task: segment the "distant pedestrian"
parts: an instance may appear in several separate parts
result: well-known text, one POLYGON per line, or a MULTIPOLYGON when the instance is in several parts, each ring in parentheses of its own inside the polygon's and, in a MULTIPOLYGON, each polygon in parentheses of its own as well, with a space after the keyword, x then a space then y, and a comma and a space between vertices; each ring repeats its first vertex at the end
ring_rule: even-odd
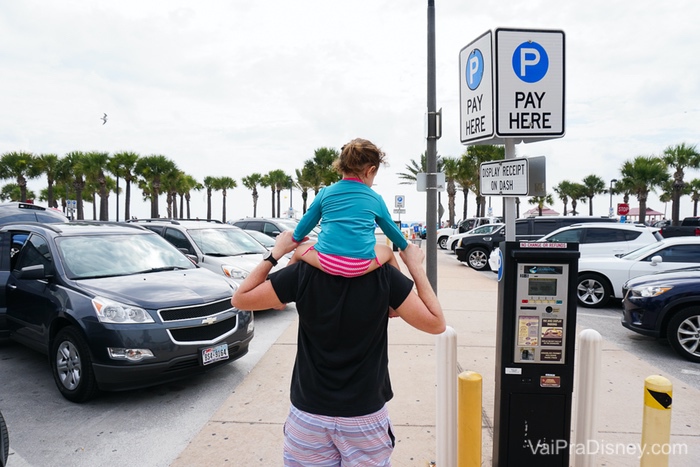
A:
POLYGON ((288 302, 295 302, 299 318, 296 358, 292 375, 290 396, 292 405, 284 427, 284 465, 341 467, 389 466, 395 440, 386 404, 393 396, 388 369, 388 349, 387 326, 390 307, 410 325, 425 332, 436 334, 445 331, 445 321, 441 307, 423 268, 424 253, 415 245, 409 245, 399 254, 413 279, 409 279, 396 268, 386 265, 360 277, 350 278, 328 274, 301 261, 268 275, 278 259, 297 248, 292 233, 288 231, 278 235, 271 251, 240 285, 230 301, 238 309, 259 310, 279 307, 288 302))
POLYGON ((330 274, 348 277, 355 277, 373 271, 386 262, 398 267, 394 254, 389 246, 376 244, 375 223, 400 250, 404 250, 409 243, 394 222, 382 197, 371 188, 380 165, 385 162, 385 154, 373 143, 364 139, 354 139, 342 147, 340 156, 333 165, 342 175, 342 179, 320 191, 294 231, 294 239, 299 242, 320 222, 321 228, 317 243, 309 247, 297 250, 291 262, 302 260, 330 274))

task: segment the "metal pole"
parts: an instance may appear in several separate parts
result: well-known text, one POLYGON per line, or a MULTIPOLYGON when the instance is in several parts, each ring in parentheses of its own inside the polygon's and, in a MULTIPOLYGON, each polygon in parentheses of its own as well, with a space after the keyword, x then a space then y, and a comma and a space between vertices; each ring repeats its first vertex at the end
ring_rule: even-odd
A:
MULTIPOLYGON (((505 198, 505 210, 504 214, 506 226, 505 228, 506 232, 506 241, 515 241, 515 197, 509 196, 505 198)), ((512 138, 505 138, 505 158, 506 160, 515 158, 515 140, 512 138)))
POLYGON ((120 176, 116 175, 116 221, 119 222, 119 177, 120 176))
POLYGON ((613 193, 613 183, 617 182, 617 179, 611 179, 610 184, 609 194, 610 196, 609 213, 609 217, 612 217, 613 213, 612 201, 613 193))
POLYGON ((427 19, 427 98, 428 128, 426 154, 427 163, 426 220, 427 225, 426 234, 426 273, 433 289, 437 294, 437 208, 437 182, 436 178, 437 168, 437 144, 436 125, 430 122, 436 122, 436 70, 435 47, 435 9, 434 0, 428 0, 427 19))

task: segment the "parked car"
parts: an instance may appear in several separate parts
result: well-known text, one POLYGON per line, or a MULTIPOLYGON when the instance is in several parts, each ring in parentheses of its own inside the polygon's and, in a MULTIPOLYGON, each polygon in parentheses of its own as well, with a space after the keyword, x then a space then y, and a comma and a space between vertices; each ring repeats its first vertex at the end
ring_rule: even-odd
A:
POLYGON ((249 230, 256 230, 274 238, 281 233, 287 230, 294 230, 299 222, 293 219, 281 218, 246 218, 231 222, 234 225, 242 229, 249 230))
POLYGON ((669 238, 679 236, 700 236, 700 217, 694 216, 696 217, 685 217, 680 223, 680 225, 674 226, 669 223, 662 227, 660 233, 665 238, 669 238))
POLYGON ((468 237, 472 235, 485 235, 490 234, 500 229, 505 224, 499 223, 493 223, 491 224, 486 224, 479 227, 473 229, 467 232, 455 234, 449 237, 446 242, 446 246, 453 252, 454 252, 461 239, 468 237))
POLYGON ((586 307, 603 307, 608 303, 611 297, 623 298, 623 286, 629 279, 658 272, 700 265, 700 238, 694 237, 675 237, 650 244, 620 256, 600 257, 583 257, 579 260, 577 293, 578 303, 586 307))
POLYGON ((695 267, 642 276, 629 280, 623 287, 624 292, 622 326, 638 333, 659 338, 666 338, 674 350, 682 357, 693 362, 700 363, 700 267, 695 267))
POLYGON ((504 218, 500 217, 474 217, 462 221, 455 227, 451 227, 439 229, 438 228, 436 236, 438 245, 441 249, 447 249, 447 242, 450 236, 461 233, 467 232, 475 228, 485 224, 502 223, 504 218))
POLYGON ((273 248, 275 243, 275 239, 259 231, 255 230, 243 230, 248 234, 266 248, 269 249, 273 248))
POLYGON ((582 224, 575 224, 561 228, 541 238, 538 242, 565 243, 578 243, 581 257, 598 256, 609 256, 619 254, 623 254, 649 244, 657 242, 663 239, 659 234, 657 228, 653 228, 640 224, 606 223, 586 223, 582 224))
POLYGON ((64 214, 57 210, 44 207, 30 203, 18 202, 0 203, 0 225, 16 222, 62 223, 70 221, 64 214))
POLYGON ((57 388, 66 399, 76 402, 87 401, 96 395, 99 390, 124 390, 158 384, 198 374, 240 358, 247 353, 254 331, 252 314, 232 307, 230 301, 235 285, 231 280, 196 266, 184 255, 160 236, 137 225, 99 222, 72 222, 63 224, 10 224, 0 228, 0 297, 0 337, 9 338, 48 355, 57 388))
MULTIPOLYGON (((235 226, 216 221, 198 220, 173 220, 158 218, 156 219, 141 219, 132 221, 160 235, 192 259, 199 266, 232 279, 239 283, 246 278, 252 269, 260 263, 267 249, 243 230, 235 226)), ((273 270, 278 270, 286 265, 284 258, 273 270)))
MULTIPOLYGON (((601 222, 617 223, 615 218, 599 217, 572 216, 540 216, 519 219, 515 220, 515 240, 536 240, 554 231, 559 228, 578 223, 601 222)), ((471 267, 477 270, 489 270, 489 255, 505 238, 505 226, 486 236, 472 236, 460 240, 455 251, 458 261, 465 262, 471 267)))

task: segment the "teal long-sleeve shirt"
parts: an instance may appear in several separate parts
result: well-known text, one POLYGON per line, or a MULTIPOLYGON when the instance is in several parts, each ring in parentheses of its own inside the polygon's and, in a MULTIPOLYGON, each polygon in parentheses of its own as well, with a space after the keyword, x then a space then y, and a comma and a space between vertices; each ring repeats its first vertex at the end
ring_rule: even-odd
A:
POLYGON ((408 244, 402 233, 393 221, 383 198, 362 182, 344 179, 321 190, 316 197, 294 231, 294 240, 300 241, 321 221, 321 231, 315 249, 322 253, 365 259, 375 258, 375 222, 390 240, 402 250, 406 248, 408 244))

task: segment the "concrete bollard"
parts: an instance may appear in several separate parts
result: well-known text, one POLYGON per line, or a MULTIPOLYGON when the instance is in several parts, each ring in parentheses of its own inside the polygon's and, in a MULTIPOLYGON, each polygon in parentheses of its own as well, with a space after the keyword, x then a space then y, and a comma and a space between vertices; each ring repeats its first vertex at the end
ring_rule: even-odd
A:
POLYGON ((459 408, 458 431, 458 467, 481 467, 482 447, 482 376, 478 373, 471 371, 463 371, 458 378, 458 404, 459 408))
POLYGON ((436 426, 436 458, 438 466, 456 466, 457 444, 457 335, 453 328, 447 326, 446 331, 436 336, 437 346, 437 403, 436 426))
MULTIPOLYGON (((574 432, 576 446, 587 446, 596 439, 597 433, 596 428, 602 352, 602 338, 599 332, 592 329, 585 329, 579 335, 579 349, 577 355, 578 361, 576 366, 575 391, 576 396, 575 411, 575 427, 574 432)), ((596 450, 580 449, 574 453, 573 463, 574 467, 597 467, 596 450)))
POLYGON ((667 378, 657 375, 651 375, 645 379, 644 394, 644 404, 641 445, 643 450, 641 454, 640 467, 667 467, 669 462, 669 452, 671 424, 672 392, 672 384, 667 378))

